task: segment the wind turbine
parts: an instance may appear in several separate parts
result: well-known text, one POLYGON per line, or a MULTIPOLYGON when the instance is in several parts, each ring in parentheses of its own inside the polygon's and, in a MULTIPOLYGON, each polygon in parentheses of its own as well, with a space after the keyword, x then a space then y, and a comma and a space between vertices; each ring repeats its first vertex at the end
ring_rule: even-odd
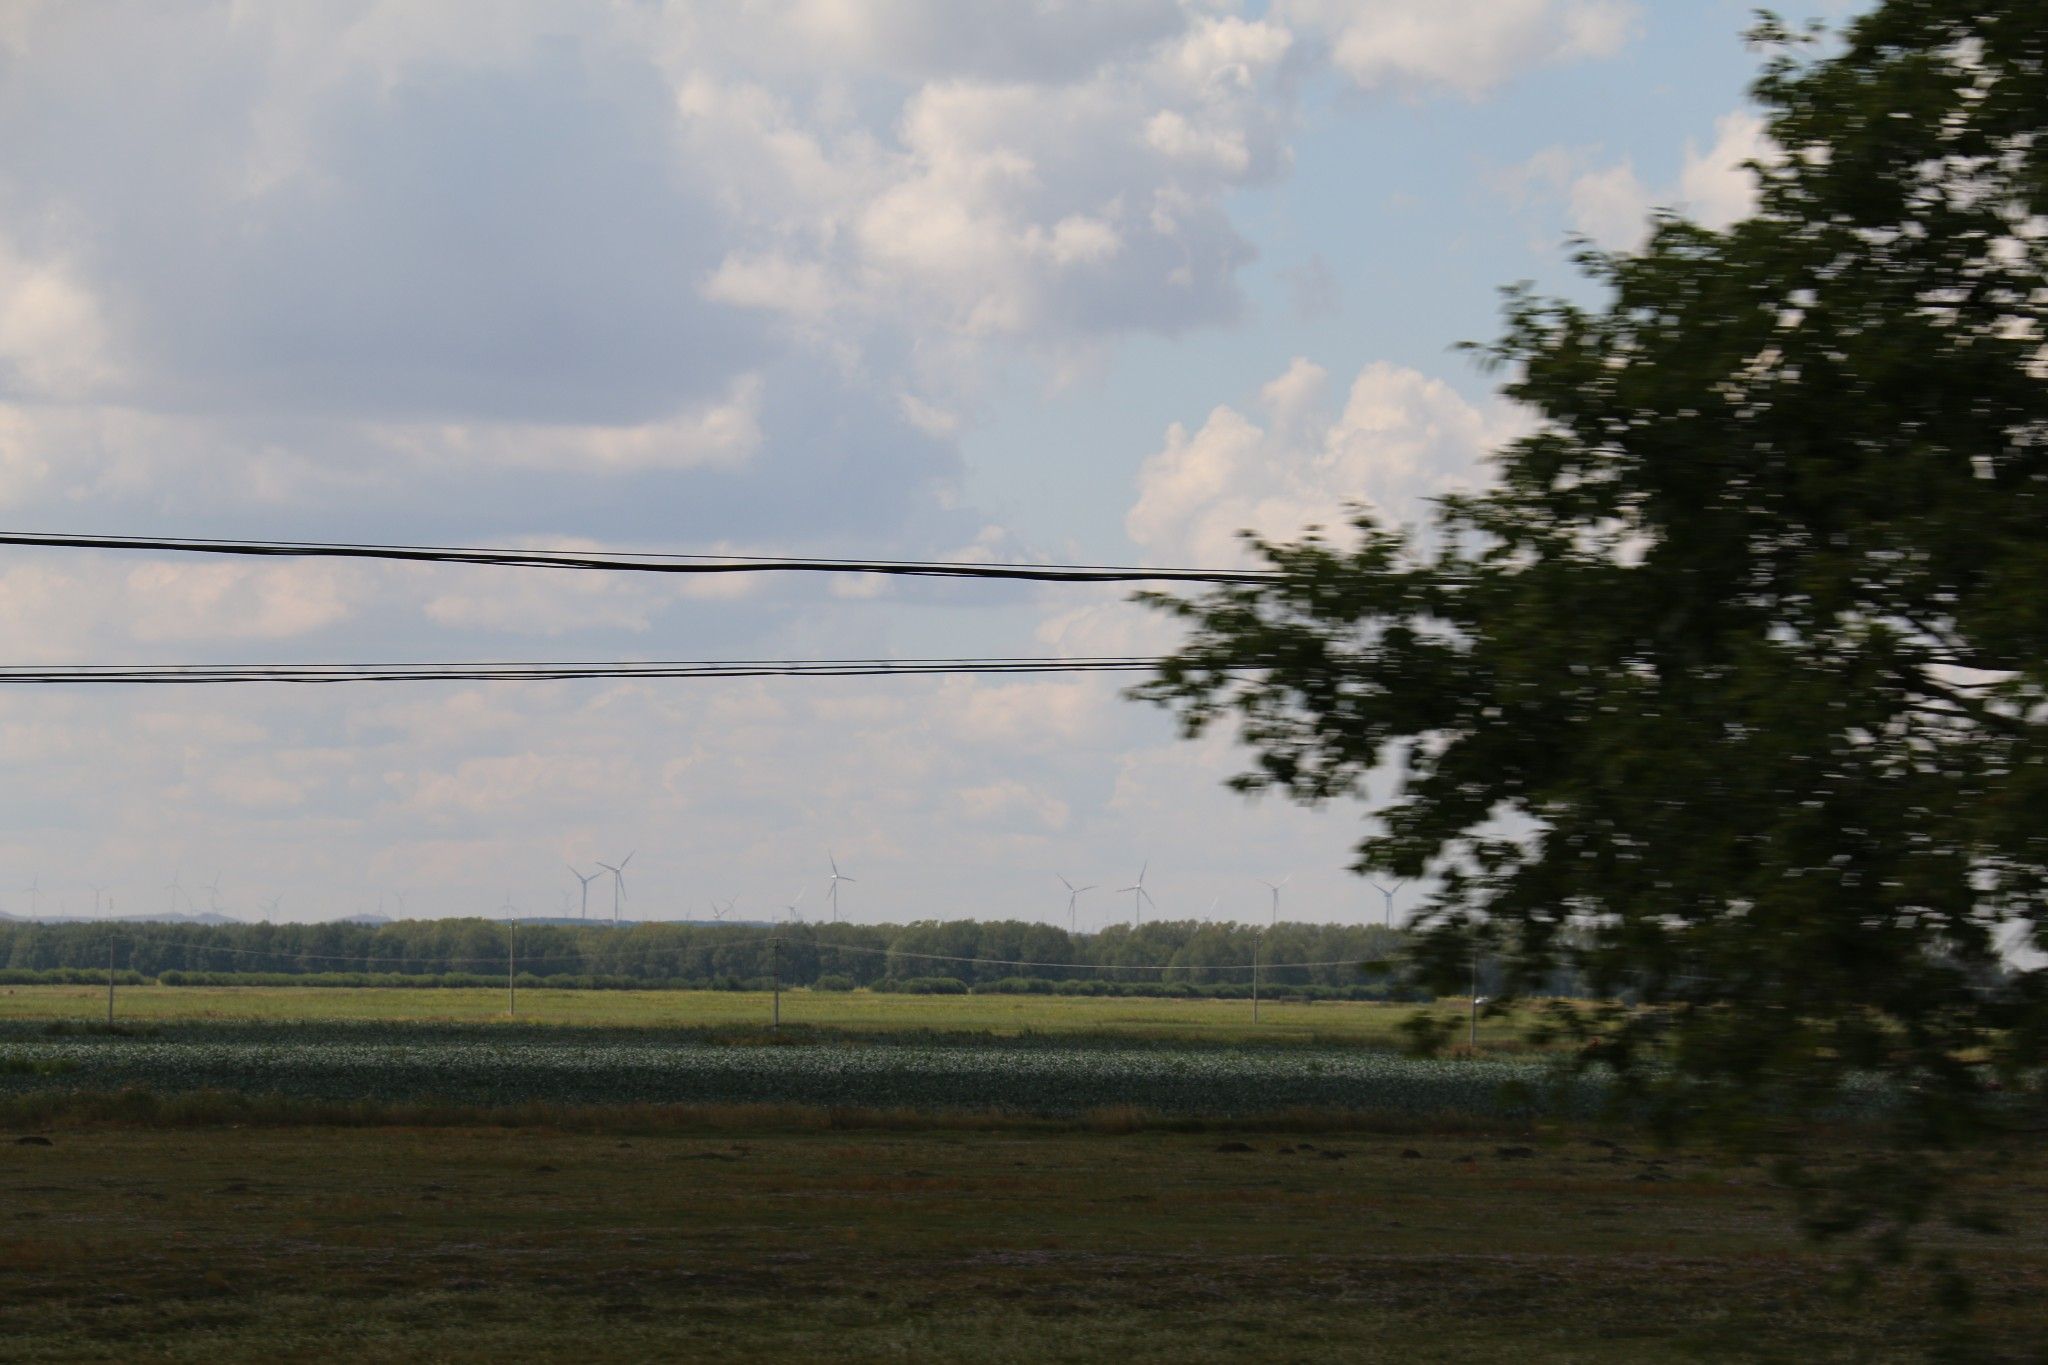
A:
POLYGON ((275 915, 281 902, 283 893, 277 893, 261 903, 266 919, 275 915))
POLYGON ((209 891, 209 904, 211 912, 217 914, 221 913, 221 907, 218 894, 221 874, 217 869, 215 877, 210 883, 205 884, 203 888, 209 891))
POLYGON ((1280 891, 1291 879, 1291 874, 1286 874, 1277 882, 1268 882, 1261 879, 1260 884, 1265 885, 1271 892, 1272 897, 1271 912, 1271 921, 1273 926, 1277 928, 1277 913, 1280 900, 1280 891))
POLYGON ((1142 923, 1142 905, 1146 902, 1152 902, 1156 910, 1156 903, 1144 887, 1144 879, 1149 867, 1149 860, 1141 866, 1141 873, 1132 885, 1118 889, 1118 895, 1128 891, 1134 894, 1134 928, 1142 923))
POLYGON ((39 911, 39 874, 33 876, 30 885, 26 889, 31 901, 31 919, 37 918, 39 911))
POLYGON ((711 903, 712 915, 713 920, 720 922, 736 908, 737 898, 736 896, 726 900, 722 905, 714 898, 711 903))
POLYGON ((805 888, 799 888, 792 902, 783 906, 792 922, 796 922, 799 918, 798 910, 804 893, 805 888))
POLYGON ((186 901, 190 904, 190 897, 185 893, 181 883, 181 869, 174 871, 174 876, 164 889, 170 893, 169 912, 174 915, 177 911, 177 903, 179 895, 186 895, 186 901))
POLYGON ((1367 884, 1382 894, 1385 899, 1385 925, 1390 929, 1393 911, 1394 895, 1405 884, 1405 880, 1395 883, 1390 887, 1383 886, 1367 877, 1367 884))
POLYGON ((581 917, 587 920, 588 896, 588 888, 590 883, 600 878, 603 873, 583 874, 572 865, 565 864, 571 872, 573 876, 577 878, 581 887, 581 917))
POLYGON ((1079 895, 1088 890, 1096 889, 1096 884, 1091 884, 1077 887, 1061 874, 1057 874, 1059 879, 1069 892, 1070 933, 1077 932, 1077 920, 1076 903, 1079 895))
POLYGON ((828 862, 831 866, 831 876, 828 882, 828 895, 831 905, 832 922, 836 923, 838 919, 837 886, 841 882, 853 882, 857 880, 842 874, 837 867, 836 858, 828 848, 828 862))
POLYGON ((613 874, 615 884, 614 905, 614 927, 618 928, 621 902, 625 898, 623 872, 624 867, 628 865, 637 850, 633 850, 619 864, 613 865, 599 861, 597 865, 613 874))
POLYGON ((101 911, 101 900, 104 889, 101 885, 88 883, 94 894, 94 913, 96 917, 101 911))

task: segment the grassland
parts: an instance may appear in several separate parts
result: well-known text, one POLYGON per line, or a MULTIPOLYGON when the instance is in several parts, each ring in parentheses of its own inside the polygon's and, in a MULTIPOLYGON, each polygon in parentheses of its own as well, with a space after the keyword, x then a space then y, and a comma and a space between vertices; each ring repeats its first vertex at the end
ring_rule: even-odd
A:
MULTIPOLYGON (((1062 1034, 1244 1042, 1320 1041, 1393 1047, 1401 1043, 1400 1026, 1422 1006, 1365 1002, 1262 1002, 1256 1026, 1247 1001, 1008 995, 928 996, 803 990, 782 993, 782 1020, 795 1026, 856 1032, 1062 1034)), ((467 989, 151 986, 120 988, 115 1007, 120 1021, 230 1020, 495 1021, 508 1018, 504 991, 467 989)), ((518 992, 519 1021, 582 1026, 673 1027, 759 1026, 769 1021, 772 1005, 768 993, 712 991, 610 991, 533 989, 518 992)), ((0 986, 0 1020, 105 1019, 105 989, 75 986, 0 986)), ((1482 1051, 1521 1050, 1522 1018, 1481 1018, 1479 1034, 1482 1051)), ((1457 1014, 1464 1002, 1444 1001, 1433 1009, 1457 1014)))

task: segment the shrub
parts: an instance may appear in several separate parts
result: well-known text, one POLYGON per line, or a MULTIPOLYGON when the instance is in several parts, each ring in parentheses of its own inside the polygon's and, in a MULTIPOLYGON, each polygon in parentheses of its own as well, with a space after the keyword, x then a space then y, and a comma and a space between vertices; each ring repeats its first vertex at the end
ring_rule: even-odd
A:
POLYGON ((918 995, 964 995, 968 993, 967 983, 957 978, 949 977, 918 977, 882 981, 875 989, 896 993, 918 995))
POLYGON ((852 978, 843 975, 829 974, 818 977, 811 986, 813 990, 832 992, 847 992, 855 989, 855 983, 852 978))

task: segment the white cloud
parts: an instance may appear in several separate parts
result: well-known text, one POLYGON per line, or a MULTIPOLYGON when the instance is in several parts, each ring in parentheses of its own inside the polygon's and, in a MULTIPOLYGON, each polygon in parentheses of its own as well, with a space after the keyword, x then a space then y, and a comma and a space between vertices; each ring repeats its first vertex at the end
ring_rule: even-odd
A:
POLYGON ((1591 149, 1549 146, 1498 179, 1499 187, 1520 206, 1535 200, 1563 200, 1570 229, 1611 250, 1637 251, 1647 239, 1654 209, 1667 206, 1707 228, 1722 229, 1754 212, 1757 195, 1756 177, 1744 163, 1769 158, 1774 150, 1759 115, 1740 109, 1715 120, 1716 139, 1704 152, 1688 139, 1676 186, 1660 190, 1644 182, 1629 158, 1602 164, 1591 149))
POLYGON ((31 261, 0 236, 0 392, 40 398, 75 398, 107 383, 116 374, 110 329, 98 300, 70 265, 57 259, 31 261))
POLYGON ((1448 88, 1470 97, 1482 96, 1525 68, 1570 60, 1612 56, 1634 35, 1639 8, 1628 0, 1279 0, 1273 11, 1279 19, 1325 39, 1334 65, 1361 88, 1413 94, 1448 88))
POLYGON ((1745 168, 1746 161, 1768 161, 1774 149, 1759 115, 1739 109, 1716 120, 1714 142, 1702 153, 1689 140, 1679 181, 1679 207, 1690 217, 1708 227, 1720 229, 1753 213, 1757 201, 1756 173, 1745 168))
POLYGON ((1229 406, 1219 406, 1193 431, 1177 423, 1167 431, 1166 444, 1140 470, 1138 499, 1126 518, 1126 531, 1154 562, 1210 566, 1240 563, 1247 557, 1237 533, 1249 529, 1268 537, 1292 538, 1313 524, 1334 530, 1346 523, 1350 504, 1363 504, 1396 521, 1413 522, 1425 514, 1425 500, 1474 483, 1481 458, 1525 428, 1525 419, 1504 404, 1474 405, 1441 381, 1385 362, 1368 365, 1353 380, 1341 411, 1331 414, 1324 404, 1327 375, 1320 367, 1299 358, 1259 393, 1262 423, 1229 406))
POLYGON ((530 466, 596 473, 658 469, 673 470, 744 465, 759 449, 762 439, 760 419, 765 384, 761 376, 749 374, 736 379, 722 399, 658 421, 625 425, 503 422, 380 425, 372 429, 373 437, 426 463, 483 466, 530 466))

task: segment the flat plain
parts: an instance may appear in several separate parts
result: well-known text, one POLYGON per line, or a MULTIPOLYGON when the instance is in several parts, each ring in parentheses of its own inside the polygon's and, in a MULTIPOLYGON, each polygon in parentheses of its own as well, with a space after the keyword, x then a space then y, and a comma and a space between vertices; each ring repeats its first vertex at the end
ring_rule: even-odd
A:
MULTIPOLYGON (((1628 1128, 1540 1118, 1494 1102, 1504 1074, 1542 1068, 1531 1056, 1421 1062, 1387 1049, 1406 1006, 1283 1005, 1254 1032, 1238 1002, 799 995, 784 1018, 814 1017, 773 1036, 747 1016, 767 1001, 725 993, 522 992, 522 1021, 493 1021, 489 991, 124 989, 119 1030, 94 1025, 91 989, 16 987, 0 995, 0 1355, 26 1361, 670 1359, 1032 1362, 1036 1361, 1920 1361, 1936 1346, 1917 1289, 1884 1285, 1856 1300, 1838 1293, 1838 1251, 1803 1242, 1767 1167, 1699 1151, 1662 1149, 1628 1128)), ((2038 1359, 2039 1304, 2048 1288, 2048 1156, 2021 1149, 1979 1190, 2006 1214, 2003 1236, 1930 1235, 1969 1266, 1983 1296, 1979 1320, 2005 1359, 2038 1359)))

